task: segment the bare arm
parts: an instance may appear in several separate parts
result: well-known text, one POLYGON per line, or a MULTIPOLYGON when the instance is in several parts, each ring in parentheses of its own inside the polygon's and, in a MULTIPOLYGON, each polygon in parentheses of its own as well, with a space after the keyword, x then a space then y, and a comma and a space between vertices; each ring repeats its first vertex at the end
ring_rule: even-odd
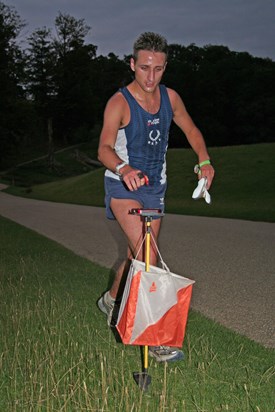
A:
POLYGON ((101 132, 98 150, 98 158, 103 164, 107 168, 114 172, 117 164, 123 161, 117 155, 114 150, 117 133, 123 122, 123 109, 124 103, 120 95, 116 94, 109 100, 107 104, 104 112, 104 116, 103 127, 101 132))
MULTIPOLYGON (((130 114, 128 105, 123 96, 119 92, 110 99, 105 108, 103 126, 100 137, 98 152, 98 158, 106 168, 116 173, 116 166, 124 161, 116 154, 114 149, 118 131, 120 127, 121 127, 128 123, 130 114)), ((140 178, 137 174, 142 171, 134 169, 129 165, 126 165, 119 170, 122 175, 122 179, 130 190, 137 190, 140 186, 145 184, 145 178, 140 178)))
MULTIPOLYGON (((192 119, 188 113, 183 102, 181 98, 174 90, 168 89, 168 91, 173 110, 174 115, 173 120, 178 125, 185 135, 190 145, 198 157, 198 163, 200 163, 210 159, 202 133, 200 131, 194 123, 192 119)), ((212 165, 206 165, 201 168, 201 175, 198 177, 206 177, 208 182, 208 188, 210 188, 212 181, 214 177, 214 170, 212 165)))

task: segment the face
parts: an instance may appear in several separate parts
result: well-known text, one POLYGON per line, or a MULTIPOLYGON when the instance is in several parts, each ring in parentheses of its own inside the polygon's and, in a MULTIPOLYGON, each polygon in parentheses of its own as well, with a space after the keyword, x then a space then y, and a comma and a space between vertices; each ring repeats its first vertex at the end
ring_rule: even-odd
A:
POLYGON ((131 68, 135 73, 135 80, 139 86, 144 92, 149 93, 153 93, 156 89, 161 80, 166 67, 166 54, 162 52, 155 52, 144 50, 140 50, 136 61, 132 58, 130 62, 131 68))

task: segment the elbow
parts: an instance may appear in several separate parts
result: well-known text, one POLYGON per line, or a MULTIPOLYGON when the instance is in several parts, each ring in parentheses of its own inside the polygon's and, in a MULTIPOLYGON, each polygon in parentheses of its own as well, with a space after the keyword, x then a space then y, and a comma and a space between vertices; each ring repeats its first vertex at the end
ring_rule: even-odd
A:
POLYGON ((97 156, 98 162, 99 160, 102 164, 102 148, 100 147, 98 149, 97 156))
POLYGON ((100 152, 98 149, 97 157, 98 161, 102 162, 101 161, 100 152))
POLYGON ((101 145, 99 145, 97 155, 98 160, 104 165, 106 166, 106 161, 108 164, 110 155, 113 151, 113 147, 112 149, 111 146, 103 144, 101 145))
POLYGON ((102 163, 104 165, 105 165, 106 157, 106 148, 103 146, 102 146, 98 148, 97 157, 98 161, 102 163))

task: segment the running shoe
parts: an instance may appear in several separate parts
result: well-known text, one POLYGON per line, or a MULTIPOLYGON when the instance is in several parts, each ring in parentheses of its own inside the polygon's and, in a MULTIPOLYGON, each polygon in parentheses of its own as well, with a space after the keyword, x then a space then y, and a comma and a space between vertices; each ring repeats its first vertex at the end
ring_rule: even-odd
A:
POLYGON ((107 320, 108 326, 112 326, 113 311, 115 306, 115 300, 113 300, 111 299, 108 291, 106 291, 98 301, 97 304, 100 310, 106 315, 107 315, 107 320))
POLYGON ((183 359, 184 355, 182 351, 177 348, 173 347, 165 346, 149 346, 149 355, 154 358, 158 362, 165 362, 178 361, 183 359))

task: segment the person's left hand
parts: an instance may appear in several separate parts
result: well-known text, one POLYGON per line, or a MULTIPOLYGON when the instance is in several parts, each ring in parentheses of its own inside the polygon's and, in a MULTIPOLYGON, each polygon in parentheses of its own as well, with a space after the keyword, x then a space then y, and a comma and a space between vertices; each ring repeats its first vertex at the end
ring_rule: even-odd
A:
POLYGON ((209 165, 205 165, 200 168, 200 172, 198 174, 198 179, 204 178, 203 177, 207 179, 207 191, 210 188, 215 174, 215 171, 212 165, 210 163, 209 165))

